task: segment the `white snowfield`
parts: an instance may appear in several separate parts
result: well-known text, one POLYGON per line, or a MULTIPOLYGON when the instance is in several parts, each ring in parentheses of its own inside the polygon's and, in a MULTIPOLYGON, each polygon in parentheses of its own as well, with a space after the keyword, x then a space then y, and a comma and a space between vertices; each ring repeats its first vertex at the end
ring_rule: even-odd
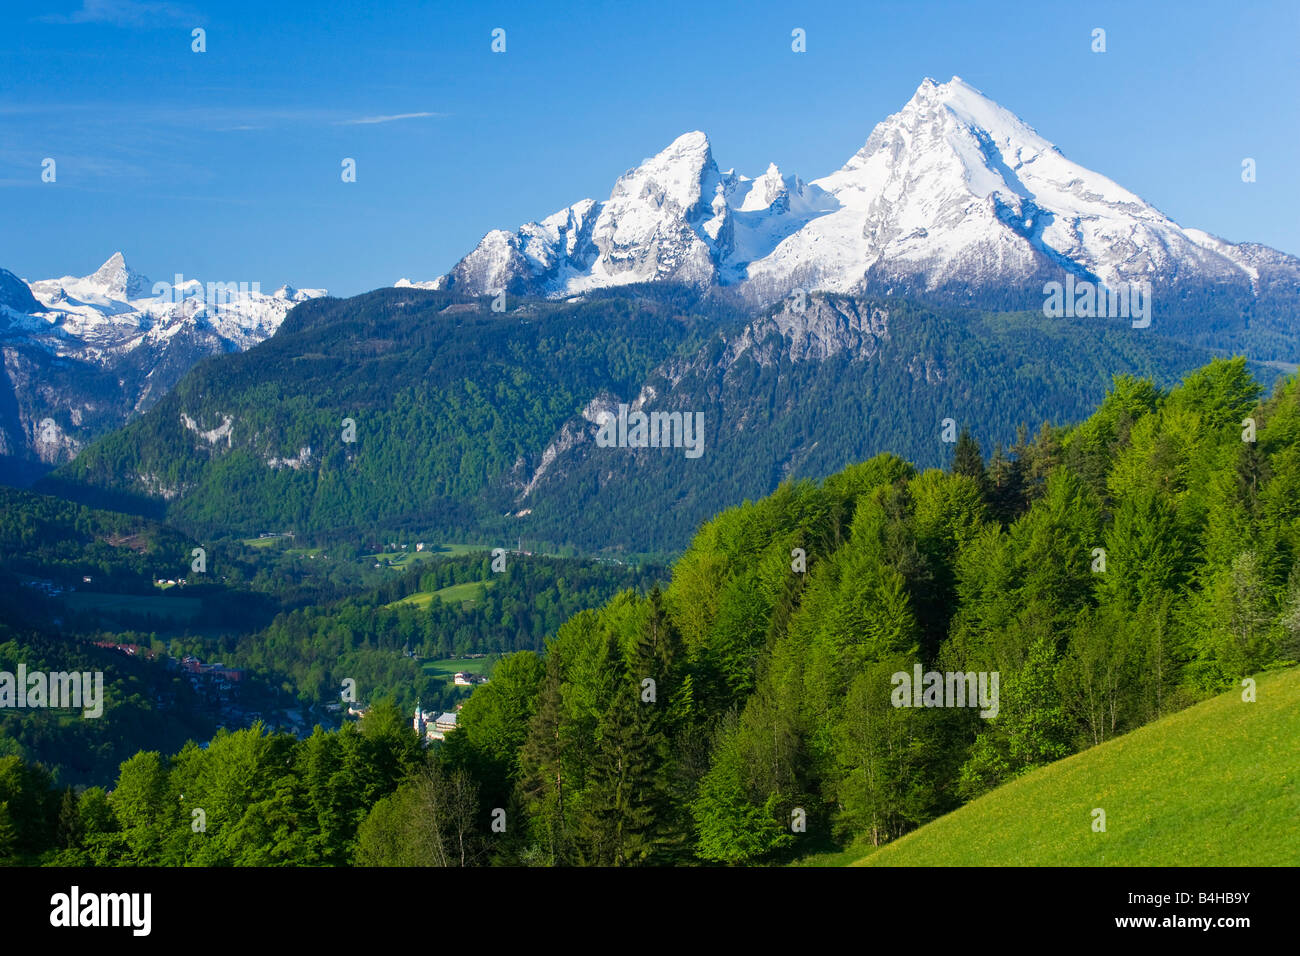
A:
POLYGON ((171 282, 154 283, 129 268, 120 252, 110 257, 97 271, 85 277, 65 277, 26 283, 39 308, 28 312, 3 306, 11 341, 17 332, 29 341, 42 344, 58 355, 106 364, 144 345, 160 345, 183 331, 198 331, 221 340, 228 350, 243 350, 264 340, 278 329, 289 309, 300 302, 327 294, 324 290, 298 290, 287 285, 271 294, 263 294, 254 283, 221 282, 205 283, 195 279, 184 279, 173 288, 171 282))
POLYGON ((660 280, 735 287, 750 300, 764 305, 798 288, 853 293, 898 282, 926 290, 950 284, 1032 283, 1071 270, 1113 286, 1123 282, 1187 279, 1255 282, 1261 262, 1295 270, 1300 260, 1257 245, 1228 243, 1200 230, 1185 229, 1115 182, 1072 162, 1022 120, 955 76, 943 85, 926 78, 904 108, 875 127, 865 145, 837 171, 808 183, 773 166, 756 179, 718 170, 704 132, 689 132, 618 179, 607 201, 587 199, 515 231, 493 230, 447 275, 419 285, 428 288, 454 287, 473 294, 495 293, 510 286, 562 298, 596 288, 660 280))

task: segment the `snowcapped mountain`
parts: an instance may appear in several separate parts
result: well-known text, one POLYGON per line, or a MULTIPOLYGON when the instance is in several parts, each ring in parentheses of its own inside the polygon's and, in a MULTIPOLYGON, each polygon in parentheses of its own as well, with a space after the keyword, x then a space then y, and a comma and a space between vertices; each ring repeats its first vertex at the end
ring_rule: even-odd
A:
POLYGON ((705 134, 689 132, 618 180, 607 201, 585 200, 513 232, 493 230, 435 286, 481 295, 506 289, 560 298, 596 288, 659 280, 732 287, 751 303, 764 306, 798 289, 854 294, 906 293, 954 300, 1023 306, 1043 299, 1042 284, 1071 274, 1112 287, 1141 280, 1165 288, 1212 285, 1252 297, 1266 283, 1294 298, 1300 291, 1300 259, 1257 245, 1228 243, 1199 230, 1184 228, 1114 181, 1072 162, 1019 118, 956 77, 941 85, 927 78, 903 108, 877 125, 862 148, 831 175, 807 182, 772 167, 756 179, 718 170, 705 134))
POLYGON ((39 307, 15 314, 10 308, 8 340, 18 328, 62 354, 102 362, 149 344, 162 342, 188 330, 203 329, 227 346, 226 350, 243 350, 272 335, 295 303, 326 294, 324 290, 296 290, 287 285, 273 293, 264 295, 255 284, 207 283, 195 279, 156 283, 129 268, 119 251, 90 276, 40 280, 27 285, 39 307))
POLYGON ((4 378, 0 382, 0 455, 54 463, 70 457, 91 438, 151 405, 196 362, 209 355, 245 350, 273 334, 296 303, 327 294, 322 290, 297 290, 287 285, 271 294, 263 294, 255 283, 203 282, 176 276, 173 283, 154 282, 131 269, 119 251, 92 274, 28 282, 0 268, 0 352, 3 356, 4 378))

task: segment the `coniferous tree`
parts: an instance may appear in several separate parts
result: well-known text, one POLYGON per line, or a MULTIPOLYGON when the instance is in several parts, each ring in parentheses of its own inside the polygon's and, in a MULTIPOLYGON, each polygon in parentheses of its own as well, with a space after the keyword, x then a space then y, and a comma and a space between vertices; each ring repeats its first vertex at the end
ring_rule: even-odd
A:
POLYGON ((588 864, 622 866, 651 862, 666 843, 662 829, 666 787, 664 770, 666 742, 660 716, 661 702, 649 699, 639 677, 624 665, 616 637, 611 632, 602 680, 605 709, 597 723, 595 749, 585 794, 581 827, 583 860, 588 864))
POLYGON ((525 810, 535 822, 535 833, 544 842, 549 862, 561 865, 570 861, 571 839, 566 803, 569 785, 565 766, 562 685, 563 676, 561 652, 554 645, 546 661, 546 672, 539 691, 536 711, 530 721, 527 738, 520 752, 521 779, 520 789, 525 810))
POLYGON ((982 492, 986 491, 987 477, 983 456, 978 442, 966 427, 963 427, 954 446, 951 473, 957 475, 963 475, 973 478, 978 482, 982 492))
POLYGON ((8 801, 0 801, 0 866, 17 864, 17 855, 18 833, 10 815, 8 801))
POLYGON ((80 844, 82 830, 77 796, 72 788, 68 787, 64 789, 59 812, 57 839, 57 845, 62 849, 71 849, 76 847, 80 844))

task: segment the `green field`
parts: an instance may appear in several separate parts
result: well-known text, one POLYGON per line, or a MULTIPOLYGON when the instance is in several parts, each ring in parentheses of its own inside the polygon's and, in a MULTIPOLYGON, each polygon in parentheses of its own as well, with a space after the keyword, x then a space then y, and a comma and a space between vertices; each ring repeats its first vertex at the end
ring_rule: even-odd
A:
POLYGON ((372 564, 377 563, 390 562, 392 568, 403 569, 417 563, 445 557, 453 557, 489 551, 489 547, 485 546, 453 543, 427 546, 424 550, 418 552, 411 548, 407 550, 388 551, 365 555, 361 559, 372 564))
POLYGON ((65 595, 64 599, 70 609, 80 612, 93 611, 110 613, 122 611, 137 614, 150 614, 173 621, 188 622, 198 617, 202 610, 202 600, 195 598, 161 597, 76 591, 65 595))
MULTIPOLYGON (((450 543, 438 545, 432 548, 432 553, 439 556, 459 556, 469 554, 487 552, 491 550, 490 546, 482 545, 450 543)), ((426 554, 431 550, 426 548, 426 554)))
POLYGON ((424 672, 432 676, 440 676, 450 682, 457 672, 468 671, 479 676, 491 677, 497 663, 505 655, 499 654, 489 654, 480 658, 455 658, 423 661, 421 665, 424 672))
POLYGON ((492 587, 496 582, 489 580, 484 582, 468 582, 449 586, 433 591, 420 591, 385 606, 390 607, 408 605, 423 609, 428 608, 434 598, 449 604, 459 602, 463 608, 471 607, 481 599, 486 589, 492 587))
MULTIPOLYGON (((240 540, 244 546, 260 549, 264 549, 276 546, 282 546, 290 544, 295 540, 292 536, 278 536, 246 538, 240 540)), ((298 549, 288 548, 285 550, 307 550, 305 549, 298 549)))
POLYGON ((806 865, 917 866, 1221 866, 1300 865, 1300 667, 1258 675, 1257 702, 1245 703, 1239 688, 1021 777, 880 849, 864 846, 800 861, 806 865), (1105 832, 1093 832, 1093 809, 1105 810, 1105 832))

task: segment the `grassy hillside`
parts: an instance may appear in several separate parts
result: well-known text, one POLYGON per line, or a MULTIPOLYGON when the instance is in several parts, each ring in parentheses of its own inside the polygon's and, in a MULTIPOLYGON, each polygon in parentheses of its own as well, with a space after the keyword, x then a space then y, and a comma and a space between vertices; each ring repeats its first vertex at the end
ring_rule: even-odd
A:
POLYGON ((485 596, 486 589, 492 587, 496 582, 490 580, 481 582, 468 582, 451 585, 440 589, 428 591, 420 591, 386 605, 390 608, 407 605, 426 610, 435 598, 452 606, 457 604, 467 609, 473 606, 485 596))
POLYGON ((1018 865, 1056 866, 1295 865, 1300 863, 1300 834, 1296 830, 1300 801, 1300 667, 1259 675, 1256 703, 1245 703, 1237 689, 1026 775, 876 851, 869 848, 821 861, 869 866, 951 866, 1018 865), (1105 809, 1106 833, 1092 832, 1093 808, 1105 809))

